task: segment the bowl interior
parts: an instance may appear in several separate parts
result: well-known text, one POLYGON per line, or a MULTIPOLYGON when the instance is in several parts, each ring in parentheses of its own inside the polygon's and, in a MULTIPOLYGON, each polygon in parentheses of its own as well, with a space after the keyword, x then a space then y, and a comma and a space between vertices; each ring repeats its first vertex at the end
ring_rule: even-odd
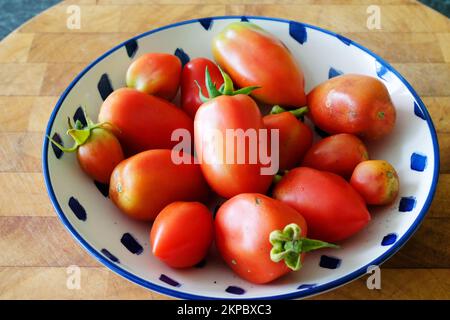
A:
POLYGON ((438 169, 438 151, 436 135, 430 118, 421 100, 407 82, 383 60, 350 40, 319 28, 285 20, 260 17, 218 17, 183 22, 148 32, 113 49, 92 63, 78 76, 61 97, 49 121, 47 135, 58 135, 67 146, 71 143, 65 134, 67 117, 80 117, 80 106, 85 107, 92 119, 96 119, 101 103, 111 90, 125 86, 125 73, 132 60, 147 52, 164 52, 175 53, 183 60, 201 56, 211 58, 210 45, 212 37, 230 22, 245 19, 257 24, 279 37, 293 53, 304 71, 307 91, 330 77, 343 73, 358 73, 379 77, 388 88, 397 110, 397 123, 393 133, 381 142, 367 145, 372 159, 384 159, 392 163, 398 172, 401 184, 400 195, 395 203, 388 207, 371 208, 372 220, 367 228, 343 243, 340 250, 327 249, 308 254, 302 270, 266 285, 253 285, 235 276, 212 249, 204 264, 188 270, 174 270, 153 258, 149 248, 149 235, 150 225, 130 220, 121 213, 104 194, 106 187, 96 184, 83 173, 77 164, 74 155, 57 153, 45 139, 43 157, 44 173, 49 194, 57 212, 65 225, 79 242, 94 256, 111 269, 132 281, 159 292, 182 298, 288 298, 309 296, 343 284, 365 273, 369 265, 379 264, 395 252, 411 235, 425 215, 434 192, 438 169))

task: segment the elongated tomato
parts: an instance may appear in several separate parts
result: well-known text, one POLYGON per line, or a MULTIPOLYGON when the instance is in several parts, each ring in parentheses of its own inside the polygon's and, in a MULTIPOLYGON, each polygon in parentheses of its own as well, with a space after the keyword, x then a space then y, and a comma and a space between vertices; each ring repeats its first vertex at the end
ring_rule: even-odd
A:
POLYGON ((167 205, 175 201, 198 201, 205 200, 208 194, 208 188, 202 175, 201 170, 198 164, 194 164, 194 160, 191 156, 191 162, 177 164, 172 160, 172 150, 161 150, 160 149, 146 151, 135 155, 121 162, 114 170, 111 176, 109 194, 111 199, 119 209, 129 216, 136 219, 149 221, 154 220, 160 211, 167 205))
POLYGON ((171 149, 179 142, 171 140, 172 133, 177 129, 186 129, 193 135, 193 121, 181 110, 174 105, 160 98, 129 88, 122 88, 111 93, 101 106, 99 117, 99 122, 107 122, 111 124, 116 128, 115 133, 124 148, 127 152, 132 154, 151 149, 171 149))
POLYGON ((300 167, 289 171, 276 186, 273 193, 274 198, 279 200, 299 211, 305 218, 309 228, 309 233, 311 237, 331 242, 341 241, 351 236, 361 230, 370 221, 370 215, 363 199, 352 187, 352 186, 341 177, 335 174, 304 167, 300 167))
POLYGON ((261 88, 253 91, 252 96, 266 104, 301 107, 305 105, 306 99, 304 88, 304 77, 302 71, 292 55, 284 44, 274 36, 253 23, 245 22, 235 22, 230 24, 221 32, 214 37, 212 45, 212 51, 215 59, 218 63, 231 77, 239 87, 254 86, 260 86, 261 88))

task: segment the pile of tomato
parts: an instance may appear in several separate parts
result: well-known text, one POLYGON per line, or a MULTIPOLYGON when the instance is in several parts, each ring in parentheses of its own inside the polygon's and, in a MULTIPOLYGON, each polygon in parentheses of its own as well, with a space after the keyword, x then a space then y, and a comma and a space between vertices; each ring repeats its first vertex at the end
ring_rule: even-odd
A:
MULTIPOLYGON (((68 133, 75 141, 73 148, 65 148, 55 142, 64 152, 76 152, 80 166, 92 179, 109 184, 109 197, 120 210, 131 218, 151 222, 150 241, 153 255, 171 267, 178 268, 192 267, 204 259, 213 243, 228 266, 241 277, 254 283, 267 283, 291 271, 300 270, 306 252, 326 247, 333 248, 364 228, 371 219, 368 206, 392 204, 399 191, 398 175, 392 165, 382 160, 370 160, 367 142, 385 139, 394 129, 396 112, 387 89, 380 80, 365 75, 351 74, 339 75, 320 84, 306 94, 303 72, 286 46, 276 37, 252 23, 236 22, 230 24, 212 39, 212 51, 215 62, 205 58, 195 58, 183 66, 176 56, 164 53, 148 53, 141 56, 129 66, 126 76, 127 87, 113 91, 103 103, 96 124, 87 117, 87 125, 69 123, 68 133), (227 130, 268 130, 266 143, 274 132, 278 132, 278 174, 263 174, 262 169, 267 166, 258 153, 254 162, 223 162, 226 153, 234 156, 236 145, 224 145, 223 150, 203 147, 212 143, 209 136, 211 129, 224 135, 227 130), (174 130, 181 130, 191 135, 194 152, 175 149, 179 142, 173 139, 174 130), (204 204, 217 195, 225 199, 215 213, 204 204), (330 135, 314 144, 311 123, 330 135), (262 106, 274 106, 269 114, 262 116, 262 106), (173 102, 181 86, 180 107, 173 102), (174 162, 174 153, 186 160, 179 163, 174 162)), ((248 147, 244 152, 247 160, 253 156, 248 147)), ((259 135, 259 143, 265 143, 259 135)))

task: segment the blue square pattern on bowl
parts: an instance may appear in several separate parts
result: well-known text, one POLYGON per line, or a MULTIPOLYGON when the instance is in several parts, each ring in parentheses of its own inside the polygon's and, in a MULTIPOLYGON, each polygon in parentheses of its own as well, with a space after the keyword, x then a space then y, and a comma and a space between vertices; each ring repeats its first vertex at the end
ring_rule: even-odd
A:
POLYGON ((183 63, 201 55, 212 59, 209 44, 213 36, 231 21, 249 21, 257 24, 278 36, 296 57, 305 74, 307 92, 322 81, 346 73, 361 73, 378 77, 386 84, 398 111, 397 128, 382 148, 369 146, 372 158, 385 159, 392 163, 399 173, 401 184, 401 195, 396 204, 377 212, 366 229, 344 242, 339 250, 328 249, 309 254, 301 271, 268 285, 253 285, 235 276, 221 261, 214 250, 200 266, 187 270, 170 269, 151 256, 148 249, 149 226, 129 219, 119 212, 108 198, 108 186, 92 181, 82 173, 72 155, 65 155, 49 145, 48 139, 44 139, 43 156, 43 170, 48 193, 62 222, 86 250, 113 271, 138 284, 161 293, 181 298, 251 298, 302 298, 334 288, 365 274, 368 266, 380 264, 392 255, 413 233, 429 208, 436 186, 439 168, 439 154, 436 134, 428 112, 415 91, 398 72, 382 59, 350 39, 320 28, 298 22, 273 18, 245 16, 224 16, 185 21, 147 32, 129 40, 105 53, 79 74, 62 95, 49 120, 46 134, 66 145, 71 143, 65 135, 67 116, 83 122, 82 108, 86 108, 90 118, 95 119, 102 101, 115 89, 125 86, 125 74, 129 63, 144 53, 154 51, 175 53, 183 63))

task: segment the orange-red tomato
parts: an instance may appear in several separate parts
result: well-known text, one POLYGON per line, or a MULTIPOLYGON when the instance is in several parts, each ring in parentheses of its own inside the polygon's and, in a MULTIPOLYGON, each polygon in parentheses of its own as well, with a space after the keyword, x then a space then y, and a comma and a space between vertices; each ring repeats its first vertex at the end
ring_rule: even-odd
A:
POLYGON ((359 163, 368 159, 368 152, 363 142, 356 136, 349 134, 338 134, 327 137, 314 144, 307 152, 303 160, 302 166, 314 168, 319 170, 332 172, 349 179, 354 169, 359 163))
POLYGON ((230 24, 221 32, 214 37, 212 45, 213 56, 218 63, 231 77, 239 87, 260 86, 261 88, 253 91, 252 96, 266 104, 301 107, 305 105, 306 101, 303 72, 285 45, 273 35, 254 24, 247 22, 235 22, 230 24))
POLYGON ((205 84, 205 70, 207 67, 212 80, 218 89, 223 83, 223 78, 216 64, 212 61, 206 58, 195 58, 189 62, 183 67, 181 85, 181 108, 193 119, 198 109, 203 103, 200 98, 199 93, 199 89, 195 82, 196 81, 200 85, 202 92, 205 96, 208 96, 205 84))
MULTIPOLYGON (((304 247, 310 240, 305 238, 308 230, 305 220, 298 211, 279 201, 261 194, 253 193, 247 193, 238 195, 230 199, 219 208, 215 220, 215 233, 216 245, 222 257, 232 270, 242 278, 253 283, 260 284, 267 283, 274 280, 291 271, 300 269, 304 254, 308 250, 304 247), (282 232, 286 227, 292 231, 292 224, 296 224, 298 235, 283 232, 282 241, 278 240, 279 248, 272 251, 275 246, 271 233, 278 231, 282 232), (281 259, 273 259, 272 254, 287 250, 292 248, 288 256, 281 259), (297 266, 293 270, 293 265, 297 266)), ((312 250, 322 247, 328 247, 333 245, 322 242, 312 250)), ((320 243, 315 240, 315 245, 320 243)))
POLYGON ((178 90, 181 76, 181 61, 175 55, 164 53, 147 53, 135 60, 128 68, 126 76, 126 82, 128 87, 134 88, 142 92, 157 96, 167 100, 172 100, 175 96, 178 90))
POLYGON ((150 244, 153 255, 168 265, 175 268, 184 268, 193 266, 200 262, 206 255, 213 239, 213 218, 211 213, 206 206, 198 202, 183 202, 179 201, 167 205, 157 216, 153 224, 150 235, 150 244))
POLYGON ((392 165, 386 161, 382 160, 371 160, 365 161, 357 165, 351 177, 350 183, 361 195, 363 197, 367 204, 374 205, 386 205, 392 203, 396 198, 399 192, 399 179, 396 171, 392 165))
POLYGON ((289 171, 274 188, 273 194, 274 198, 279 200, 292 207, 303 215, 308 225, 310 237, 332 242, 341 241, 351 236, 366 226, 370 219, 370 215, 363 199, 353 188, 350 184, 341 177, 335 174, 306 167, 301 167, 289 171))
POLYGON ((297 119, 294 115, 289 112, 284 112, 277 114, 271 114, 263 117, 263 121, 266 128, 270 130, 275 129, 279 130, 279 170, 285 170, 293 168, 300 163, 308 149, 311 147, 313 139, 313 134, 310 128, 302 122, 297 119))
POLYGON ((172 150, 150 150, 135 155, 121 162, 114 170, 111 176, 109 194, 111 199, 119 209, 129 216, 136 219, 149 221, 154 220, 160 211, 167 205, 175 201, 196 201, 205 200, 208 195, 208 188, 202 175, 201 170, 198 164, 194 164, 194 160, 191 155, 191 164, 184 163, 176 164, 172 159, 172 150))
POLYGON ((116 129, 114 132, 122 144, 122 146, 127 152, 132 154, 151 149, 172 149, 179 141, 172 141, 171 138, 173 131, 180 128, 188 130, 193 135, 193 121, 181 110, 174 105, 160 98, 146 94, 131 88, 122 88, 112 92, 103 103, 98 117, 100 122, 107 122, 112 124, 116 129))
POLYGON ((308 107, 311 109, 309 114, 316 125, 323 130, 331 134, 344 133, 348 133, 357 135, 362 138, 370 140, 374 140, 382 138, 391 132, 394 126, 396 118, 396 111, 393 105, 388 91, 384 84, 376 78, 364 75, 352 74, 347 74, 332 78, 315 87, 308 95, 308 107))
MULTIPOLYGON (((258 137, 260 128, 265 130, 259 108, 253 99, 246 95, 239 94, 231 96, 225 95, 219 96, 205 103, 199 108, 195 117, 194 126, 196 153, 200 160, 203 173, 208 183, 214 191, 223 197, 229 198, 241 193, 252 192, 265 193, 271 184, 273 175, 261 174, 262 163, 257 150, 250 147, 249 139, 245 139, 241 145, 237 139, 233 138, 233 149, 231 145, 231 139, 227 139, 227 131, 233 133, 240 133, 234 130, 239 130, 243 133, 250 132, 250 137, 253 133, 258 137), (239 155, 243 157, 239 162, 239 155), (254 163, 251 162, 254 157, 254 163)), ((258 147, 259 137, 252 145, 258 147)))
POLYGON ((95 180, 102 183, 109 183, 111 174, 118 163, 119 164, 124 158, 122 149, 118 140, 110 131, 103 128, 96 128, 91 131, 90 136, 86 143, 78 147, 77 152, 77 158, 80 165, 84 172, 85 172, 95 180))

